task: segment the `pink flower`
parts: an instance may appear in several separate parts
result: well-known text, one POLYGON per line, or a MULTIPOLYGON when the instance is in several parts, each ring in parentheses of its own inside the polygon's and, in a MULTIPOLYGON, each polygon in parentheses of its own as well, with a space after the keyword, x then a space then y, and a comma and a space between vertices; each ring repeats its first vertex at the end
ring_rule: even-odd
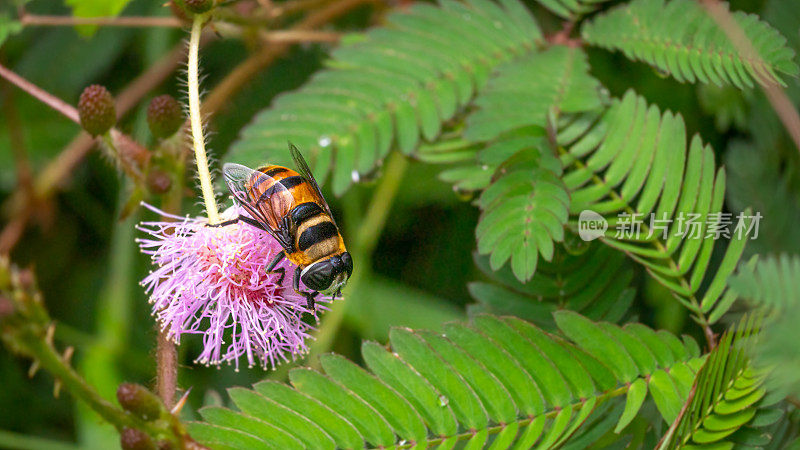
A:
MULTIPOLYGON (((305 297, 294 292, 291 284, 295 266, 284 260, 276 268, 284 268, 286 274, 281 283, 279 274, 267 274, 265 269, 270 260, 282 249, 274 239, 263 231, 241 222, 221 227, 209 227, 205 218, 183 218, 169 215, 146 204, 149 209, 176 221, 142 222, 137 228, 151 236, 144 239, 136 239, 142 252, 151 256, 153 263, 159 266, 140 282, 149 296, 153 314, 168 337, 178 344, 184 333, 203 334, 204 349, 194 362, 205 364, 234 363, 237 369, 239 357, 245 354, 250 368, 259 361, 264 369, 308 352, 306 341, 313 326, 303 320, 304 313, 310 313, 316 322, 316 312, 307 308, 305 297)), ((236 217, 240 210, 233 207, 228 217, 236 217)), ((324 309, 324 298, 316 304, 324 309)))

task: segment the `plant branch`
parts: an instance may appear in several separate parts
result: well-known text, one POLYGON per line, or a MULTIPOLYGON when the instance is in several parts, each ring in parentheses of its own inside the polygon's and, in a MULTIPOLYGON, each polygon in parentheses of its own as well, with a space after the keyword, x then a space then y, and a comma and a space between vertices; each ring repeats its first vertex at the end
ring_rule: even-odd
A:
POLYGON ((67 118, 80 125, 80 121, 77 109, 49 93, 23 78, 4 66, 0 64, 0 76, 35 98, 46 104, 48 106, 64 115, 67 118))
POLYGON ((24 13, 19 19, 20 23, 24 26, 70 26, 91 25, 121 27, 159 27, 180 28, 185 25, 180 19, 171 16, 161 17, 156 16, 152 17, 121 16, 119 17, 77 17, 69 16, 37 15, 24 13))
POLYGON ((168 339, 164 331, 158 329, 156 354, 157 374, 156 387, 157 393, 164 403, 169 410, 174 406, 177 389, 177 351, 174 343, 168 339))
POLYGON ((17 184, 20 189, 25 192, 30 192, 32 188, 32 171, 25 144, 25 140, 22 132, 23 128, 17 110, 14 93, 13 89, 7 84, 3 84, 0 88, 2 94, 2 112, 6 120, 12 152, 14 156, 15 167, 17 175, 17 184))
POLYGON ((120 430, 124 427, 134 427, 145 430, 149 429, 150 425, 111 404, 96 391, 68 364, 68 359, 57 352, 52 341, 54 326, 44 306, 30 271, 21 271, 11 266, 8 258, 1 258, 0 263, 0 292, 5 300, 11 303, 0 317, 0 326, 3 341, 10 350, 33 359, 36 365, 48 371, 74 396, 83 401, 107 421, 120 430))
MULTIPOLYGON (((267 45, 234 68, 209 94, 205 99, 203 106, 203 113, 208 114, 216 112, 248 82, 266 67, 290 48, 289 43, 284 42, 267 45)), ((310 14, 291 28, 288 32, 309 31, 331 21, 358 6, 375 1, 376 0, 342 0, 310 14)))
MULTIPOLYGON (((130 427, 148 435, 163 448, 206 449, 193 441, 176 415, 170 413, 160 402, 155 406, 159 411, 156 417, 142 416, 141 405, 129 404, 118 407, 104 398, 68 364, 73 350, 70 346, 62 355, 56 349, 53 343, 55 324, 45 308, 33 274, 30 270, 21 270, 11 264, 8 258, 0 257, 0 337, 7 348, 14 353, 33 359, 31 375, 39 368, 45 369, 55 377, 54 396, 62 385, 77 399, 83 402, 120 432, 130 427)), ((113 347, 120 342, 110 342, 113 347)))
POLYGON ((365 256, 371 255, 388 217, 392 204, 408 166, 408 162, 405 156, 399 152, 395 151, 388 156, 385 162, 382 177, 372 196, 366 215, 359 226, 354 244, 354 251, 365 256))
POLYGON ((199 92, 199 41, 202 28, 207 16, 198 14, 194 18, 191 31, 189 47, 188 72, 188 95, 191 129, 197 169, 209 223, 214 224, 220 222, 211 179, 205 147, 205 137, 203 131, 203 124, 201 116, 199 92))
MULTIPOLYGON (((742 29, 734 19, 727 5, 717 0, 700 0, 711 18, 715 21, 731 41, 738 52, 745 56, 756 65, 766 65, 742 29)), ((800 115, 781 86, 768 80, 763 80, 762 87, 770 103, 799 151, 800 151, 800 115)))
MULTIPOLYGON (((16 191, 9 200, 11 220, 0 233, 0 254, 7 254, 19 240, 36 205, 50 197, 55 190, 61 187, 93 147, 96 142, 86 132, 80 132, 59 154, 54 160, 50 161, 34 180, 32 196, 22 191, 16 191)), ((186 47, 184 43, 180 43, 143 73, 136 78, 117 96, 116 107, 118 119, 124 117, 148 93, 163 82, 186 59, 186 47)), ((208 40, 212 34, 206 34, 201 42, 208 40)))

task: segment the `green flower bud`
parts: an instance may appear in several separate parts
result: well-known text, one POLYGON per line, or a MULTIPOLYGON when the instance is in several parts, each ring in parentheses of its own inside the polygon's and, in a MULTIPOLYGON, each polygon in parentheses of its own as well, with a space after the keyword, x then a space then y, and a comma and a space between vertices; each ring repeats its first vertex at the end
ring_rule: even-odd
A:
POLYGON ((117 398, 122 408, 133 413, 142 419, 147 421, 151 421, 159 418, 164 407, 160 399, 145 387, 134 383, 122 383, 117 390, 117 398))
POLYGON ((196 14, 201 14, 206 12, 213 8, 215 3, 214 0, 181 0, 189 11, 196 14))
POLYGON ((112 128, 116 122, 116 112, 113 98, 106 88, 100 85, 91 85, 84 89, 80 96, 78 104, 78 109, 81 126, 93 136, 102 135, 112 128))
POLYGON ((181 126, 184 122, 184 118, 181 106, 171 95, 162 95, 152 99, 147 109, 147 122, 152 133, 157 138, 166 138, 174 134, 181 126))

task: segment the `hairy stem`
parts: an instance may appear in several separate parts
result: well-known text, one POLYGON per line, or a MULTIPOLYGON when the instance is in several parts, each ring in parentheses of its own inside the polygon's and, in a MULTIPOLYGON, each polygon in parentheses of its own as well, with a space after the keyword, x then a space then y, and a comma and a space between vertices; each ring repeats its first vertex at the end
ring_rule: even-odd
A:
POLYGON ((0 64, 0 76, 45 104, 74 122, 80 125, 79 115, 77 109, 42 89, 0 64))
POLYGON ((198 68, 199 64, 199 46, 200 36, 206 16, 198 14, 194 18, 190 35, 188 69, 188 88, 190 119, 192 135, 198 174, 200 181, 204 202, 209 223, 216 223, 220 221, 214 194, 205 146, 205 140, 203 132, 203 126, 200 109, 198 68))
MULTIPOLYGON (((93 147, 95 140, 85 132, 80 132, 59 154, 42 169, 33 181, 32 192, 17 190, 8 201, 12 218, 0 233, 0 254, 8 254, 19 240, 23 233, 26 225, 38 203, 47 200, 68 178, 93 147)), ((164 81, 186 58, 186 46, 182 43, 175 46, 171 51, 143 73, 134 79, 117 97, 116 106, 118 118, 122 117, 134 107, 149 92, 164 81)))

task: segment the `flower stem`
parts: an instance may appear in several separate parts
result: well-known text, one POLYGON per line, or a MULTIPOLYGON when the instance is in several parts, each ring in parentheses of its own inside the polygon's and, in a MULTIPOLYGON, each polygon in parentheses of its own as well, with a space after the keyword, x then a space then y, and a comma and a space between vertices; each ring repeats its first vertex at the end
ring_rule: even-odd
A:
POLYGON ((174 406, 177 387, 177 351, 174 343, 167 338, 165 331, 158 330, 156 355, 157 363, 157 393, 164 403, 168 410, 174 406))
POLYGON ((199 64, 199 46, 201 31, 207 15, 197 14, 194 18, 190 35, 188 69, 188 88, 190 120, 197 169, 209 223, 219 223, 219 216, 216 203, 206 154, 202 120, 200 109, 199 86, 198 68, 199 64))

